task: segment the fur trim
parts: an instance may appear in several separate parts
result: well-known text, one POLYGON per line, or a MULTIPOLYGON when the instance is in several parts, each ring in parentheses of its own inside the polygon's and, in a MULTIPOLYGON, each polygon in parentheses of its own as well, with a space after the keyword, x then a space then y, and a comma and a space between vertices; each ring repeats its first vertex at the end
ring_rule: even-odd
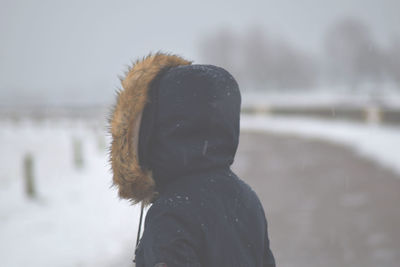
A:
POLYGON ((110 158, 113 175, 113 185, 117 187, 121 198, 128 199, 133 203, 143 202, 150 203, 155 195, 154 189, 155 185, 151 171, 142 170, 139 164, 138 153, 138 141, 139 130, 142 112, 148 100, 148 91, 152 82, 155 78, 164 68, 182 65, 190 65, 191 63, 178 56, 159 53, 146 57, 136 62, 127 72, 125 77, 121 79, 123 89, 118 92, 116 104, 110 118, 110 128, 112 137, 112 141, 110 151, 110 158))

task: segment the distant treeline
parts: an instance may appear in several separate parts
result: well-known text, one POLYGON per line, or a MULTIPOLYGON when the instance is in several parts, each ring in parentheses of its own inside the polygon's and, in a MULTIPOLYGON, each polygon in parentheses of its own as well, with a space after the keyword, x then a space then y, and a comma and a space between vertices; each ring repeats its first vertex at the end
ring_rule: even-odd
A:
POLYGON ((353 18, 348 18, 340 21, 330 27, 324 37, 321 53, 302 51, 290 43, 282 39, 271 38, 263 29, 256 27, 248 28, 245 33, 240 34, 227 29, 222 29, 212 35, 206 36, 200 46, 200 55, 207 62, 222 66, 231 71, 241 84, 254 89, 308 89, 320 86, 334 86, 353 90, 378 89, 384 84, 391 84, 400 89, 400 39, 394 37, 390 43, 384 47, 376 42, 369 28, 362 22, 353 18))

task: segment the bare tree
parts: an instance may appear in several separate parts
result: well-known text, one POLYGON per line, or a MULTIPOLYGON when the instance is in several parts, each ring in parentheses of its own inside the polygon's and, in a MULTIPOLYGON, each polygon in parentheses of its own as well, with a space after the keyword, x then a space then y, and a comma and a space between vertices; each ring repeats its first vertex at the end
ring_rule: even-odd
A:
POLYGON ((254 89, 287 89, 310 88, 315 84, 316 76, 314 64, 314 60, 309 56, 282 40, 278 41, 270 38, 265 34, 265 30, 257 26, 249 28, 243 36, 237 37, 231 32, 225 29, 220 31, 215 35, 207 38, 201 45, 201 56, 206 60, 224 67, 231 71, 238 79, 242 84, 254 89))
POLYGON ((387 74, 391 80, 395 81, 400 89, 400 38, 396 37, 398 38, 394 38, 386 54, 386 66, 387 74))
POLYGON ((241 41, 240 52, 237 54, 242 55, 241 62, 241 72, 244 77, 243 79, 251 88, 268 87, 269 83, 271 80, 271 69, 272 65, 270 61, 271 55, 271 47, 270 40, 266 36, 264 30, 259 27, 255 27, 248 30, 244 36, 241 41))
POLYGON ((329 30, 326 36, 325 43, 326 53, 328 60, 330 74, 333 81, 346 84, 354 89, 358 88, 361 83, 366 82, 379 82, 382 77, 383 65, 381 52, 378 46, 374 41, 368 27, 356 19, 349 18, 340 21, 329 30))
POLYGON ((231 72, 236 76, 240 77, 240 73, 238 73, 238 57, 237 53, 238 47, 238 42, 237 38, 233 32, 228 28, 223 28, 209 36, 206 36, 200 44, 199 49, 200 55, 203 60, 209 63, 217 65, 225 68, 231 72))
POLYGON ((297 49, 285 41, 281 40, 274 43, 273 52, 270 59, 271 69, 271 79, 275 88, 282 89, 309 89, 315 86, 317 78, 317 73, 314 59, 309 55, 304 52, 297 49))

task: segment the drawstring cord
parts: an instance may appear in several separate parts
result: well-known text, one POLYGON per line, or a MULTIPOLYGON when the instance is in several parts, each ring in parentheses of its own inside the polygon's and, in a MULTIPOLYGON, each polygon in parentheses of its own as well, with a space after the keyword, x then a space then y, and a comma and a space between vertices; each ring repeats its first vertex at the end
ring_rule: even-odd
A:
POLYGON ((137 236, 136 247, 137 249, 140 239, 140 235, 141 231, 142 221, 144 209, 144 204, 142 201, 141 205, 141 209, 139 221, 139 224, 137 236))
MULTIPOLYGON (((141 210, 140 214, 138 230, 137 235, 137 237, 135 250, 135 252, 138 247, 140 239, 140 235, 141 231, 142 221, 144 210, 144 204, 142 201, 141 206, 141 210)), ((134 257, 133 261, 135 264, 136 260, 135 257, 134 257)))

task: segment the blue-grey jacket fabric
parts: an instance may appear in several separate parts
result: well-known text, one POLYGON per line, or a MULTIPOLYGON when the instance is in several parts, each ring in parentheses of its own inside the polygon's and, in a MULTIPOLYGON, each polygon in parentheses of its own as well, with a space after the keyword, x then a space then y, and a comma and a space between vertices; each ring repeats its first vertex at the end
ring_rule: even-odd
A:
POLYGON ((254 191, 231 170, 239 141, 241 96, 235 79, 224 69, 210 65, 190 65, 169 68, 160 73, 153 83, 150 92, 150 100, 143 111, 139 139, 139 157, 142 168, 151 170, 158 194, 147 212, 143 234, 135 253, 136 267, 166 266, 171 267, 195 266, 210 267, 237 266, 249 267, 276 266, 269 242, 267 222, 263 207, 254 191))

